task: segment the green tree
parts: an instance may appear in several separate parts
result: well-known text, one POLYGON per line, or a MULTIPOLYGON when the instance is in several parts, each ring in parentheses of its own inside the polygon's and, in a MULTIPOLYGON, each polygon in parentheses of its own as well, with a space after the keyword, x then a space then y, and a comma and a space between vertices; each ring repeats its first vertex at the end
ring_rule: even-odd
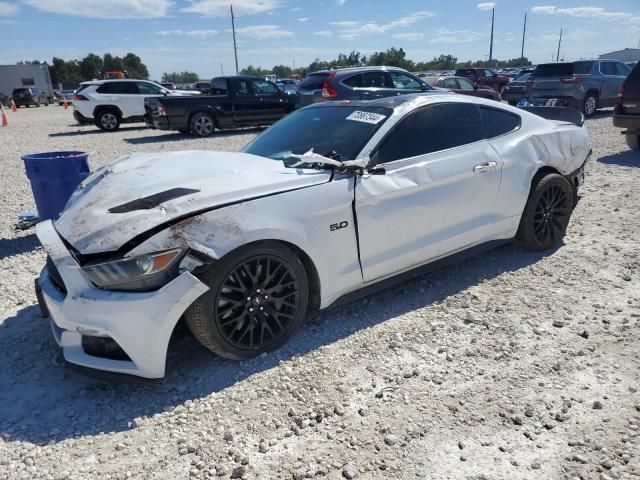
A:
POLYGON ((367 64, 372 66, 376 65, 381 66, 393 66, 410 70, 414 70, 414 62, 406 58, 406 52, 401 48, 397 49, 392 47, 383 52, 374 52, 368 59, 367 64))
POLYGON ((177 72, 163 73, 161 82, 167 82, 179 84, 185 84, 194 83, 199 80, 199 76, 193 72, 184 71, 182 72, 177 72))
POLYGON ((247 67, 243 68, 240 72, 241 75, 264 77, 272 72, 269 71, 264 69, 260 67, 255 67, 252 65, 248 65, 247 67))
POLYGON ((146 66, 142 61, 140 57, 133 53, 127 53, 124 58, 121 59, 125 71, 127 71, 127 76, 130 78, 145 79, 149 79, 149 74, 148 70, 146 66))
POLYGON ((86 80, 94 79, 98 79, 102 78, 103 72, 103 60, 100 56, 90 53, 82 59, 79 63, 79 67, 81 76, 86 80))
POLYGON ((273 75, 274 74, 275 74, 277 78, 289 78, 292 74, 292 69, 289 67, 285 65, 277 65, 272 68, 273 75))

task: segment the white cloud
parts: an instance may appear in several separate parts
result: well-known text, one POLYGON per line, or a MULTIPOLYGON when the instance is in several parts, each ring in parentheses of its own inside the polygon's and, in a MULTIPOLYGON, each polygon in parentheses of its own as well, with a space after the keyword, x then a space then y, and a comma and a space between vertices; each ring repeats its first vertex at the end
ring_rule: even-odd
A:
POLYGON ((313 33, 313 35, 323 37, 330 37, 332 36, 332 32, 329 30, 320 30, 322 31, 317 31, 313 33))
POLYGON ((310 19, 306 17, 300 17, 302 18, 297 18, 297 22, 303 23, 308 21, 310 19))
POLYGON ((339 6, 343 6, 346 2, 348 0, 336 0, 335 3, 339 6))
POLYGON ((289 11, 294 12, 296 12, 301 11, 301 7, 292 7, 294 8, 290 8, 289 11))
POLYGON ((7 2, 1 1, 0 4, 0 17, 14 15, 18 10, 18 6, 7 2))
POLYGON ((85 17, 101 19, 125 19, 154 18, 165 17, 171 4, 171 0, 58 0, 22 0, 25 4, 44 12, 85 17))
POLYGON ((386 23, 379 23, 372 21, 367 22, 353 21, 335 21, 330 23, 343 29, 339 33, 340 37, 347 39, 352 39, 369 35, 379 35, 389 33, 394 30, 402 28, 406 28, 415 24, 422 20, 436 16, 436 13, 431 11, 418 11, 408 15, 386 23))
POLYGON ((478 10, 482 10, 484 11, 493 9, 495 7, 495 3, 493 2, 488 2, 486 3, 481 3, 477 4, 477 8, 478 10))
POLYGON ((171 36, 183 36, 203 38, 209 38, 215 36, 220 32, 210 29, 212 30, 189 30, 185 31, 181 30, 167 30, 157 31, 156 34, 162 36, 166 37, 171 36))
POLYGON ((230 4, 233 4, 234 14, 239 15, 250 15, 269 12, 280 7, 282 3, 281 0, 234 0, 231 3, 230 0, 190 0, 190 5, 181 11, 200 14, 206 16, 228 16, 230 13, 230 4))
POLYGON ((488 32, 481 32, 470 30, 451 30, 444 28, 439 28, 437 31, 429 35, 428 44, 444 44, 449 45, 475 43, 484 40, 488 40, 488 32))
POLYGON ((625 12, 620 12, 610 11, 601 7, 585 6, 565 8, 558 7, 551 5, 545 6, 535 6, 530 10, 535 14, 558 15, 585 18, 592 18, 602 20, 636 22, 640 22, 640 16, 625 12))
POLYGON ((292 37, 294 32, 287 31, 276 25, 255 25, 235 29, 238 35, 256 39, 279 38, 292 37))
POLYGON ((399 33, 392 35, 394 38, 402 40, 410 41, 410 42, 419 40, 425 37, 423 33, 399 33))

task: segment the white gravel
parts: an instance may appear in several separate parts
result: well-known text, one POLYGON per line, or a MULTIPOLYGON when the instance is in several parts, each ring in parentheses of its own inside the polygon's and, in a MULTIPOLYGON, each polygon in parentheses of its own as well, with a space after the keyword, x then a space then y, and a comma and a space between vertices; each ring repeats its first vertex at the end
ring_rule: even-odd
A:
POLYGON ((4 197, 0 214, 0 479, 168 479, 197 478, 298 479, 305 478, 474 479, 639 479, 640 475, 640 261, 637 245, 640 232, 640 154, 627 151, 623 137, 611 125, 610 112, 603 112, 587 122, 595 152, 563 247, 540 256, 505 247, 379 294, 321 314, 279 351, 241 363, 217 359, 186 334, 172 344, 167 378, 162 382, 125 385, 90 380, 51 362, 48 323, 39 317, 32 286, 45 258, 32 232, 13 232, 18 213, 34 207, 19 156, 24 153, 72 149, 89 151, 93 167, 125 152, 189 149, 239 149, 255 132, 226 133, 207 140, 127 126, 115 133, 100 133, 93 126, 75 127, 70 110, 52 107, 10 113, 10 127, 0 129, 0 187, 4 197))

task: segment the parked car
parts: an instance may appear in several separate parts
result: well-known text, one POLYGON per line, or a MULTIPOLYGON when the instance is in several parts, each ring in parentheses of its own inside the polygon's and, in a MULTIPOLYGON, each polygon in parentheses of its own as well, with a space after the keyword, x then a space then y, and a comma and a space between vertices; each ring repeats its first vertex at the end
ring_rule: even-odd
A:
POLYGON ((176 90, 177 88, 178 87, 174 84, 176 83, 168 82, 164 82, 166 83, 160 83, 160 85, 169 90, 176 90))
POLYGON ((526 94, 531 104, 543 104, 552 99, 583 112, 585 116, 591 116, 598 108, 615 106, 618 89, 622 85, 630 70, 628 66, 622 62, 614 60, 580 60, 582 61, 542 64, 538 65, 527 81, 526 94))
POLYGON ((32 105, 39 108, 41 105, 48 106, 50 103, 46 93, 37 87, 21 87, 14 89, 11 95, 17 107, 27 106, 28 107, 32 105))
POLYGON ((60 106, 64 105, 65 100, 69 106, 70 105, 71 105, 73 101, 75 90, 73 89, 67 89, 57 92, 57 101, 60 106))
POLYGON ((207 95, 211 94, 210 86, 210 82, 196 82, 193 86, 194 89, 202 93, 207 95))
POLYGON ((53 335, 68 363, 149 378, 163 377, 170 337, 181 316, 201 344, 225 358, 246 359, 280 347, 295 331, 309 311, 327 308, 341 299, 390 278, 416 274, 458 254, 475 252, 512 240, 528 250, 546 250, 560 245, 572 212, 590 148, 587 130, 566 122, 554 122, 501 103, 450 93, 435 93, 362 101, 320 103, 295 111, 257 137, 240 152, 187 151, 130 154, 102 167, 81 183, 58 220, 38 223, 37 234, 49 257, 36 285, 42 312, 50 317, 53 335))
POLYGON ((640 147, 640 63, 636 65, 620 87, 613 115, 613 122, 614 126, 625 129, 624 132, 628 146, 633 150, 638 150, 640 147))
POLYGON ((210 89, 213 95, 201 95, 194 97, 159 97, 145 99, 145 117, 148 127, 164 130, 176 130, 202 137, 208 136, 214 133, 216 129, 226 129, 247 126, 270 125, 295 109, 296 99, 280 90, 275 84, 260 77, 240 76, 228 76, 213 78, 210 89))
POLYGON ((377 67, 358 67, 319 71, 308 74, 298 87, 300 102, 300 106, 305 106, 313 103, 334 100, 367 100, 392 96, 403 94, 421 92, 433 90, 424 80, 402 69, 391 67, 377 67))
POLYGON ((73 114, 75 119, 80 123, 94 123, 99 128, 106 131, 113 131, 119 128, 121 123, 144 122, 145 109, 144 104, 145 98, 157 96, 191 96, 200 92, 177 90, 169 90, 153 82, 142 80, 127 79, 125 80, 106 80, 83 82, 75 93, 73 101, 74 110, 73 114))
POLYGON ((503 90, 502 99, 506 101, 511 105, 515 106, 521 99, 526 97, 526 91, 527 81, 532 73, 525 73, 512 80, 503 90))
POLYGON ((466 78, 481 86, 487 86, 501 93, 505 86, 509 84, 510 79, 506 76, 497 74, 493 70, 486 68, 466 68, 462 69, 455 70, 455 76, 466 78))
POLYGON ((293 79, 278 79, 275 83, 282 91, 288 94, 294 95, 298 93, 298 86, 299 82, 293 79))
POLYGON ((489 87, 478 85, 463 77, 447 76, 449 77, 432 77, 426 80, 432 86, 448 90, 456 93, 480 97, 498 101, 501 101, 500 93, 489 87))

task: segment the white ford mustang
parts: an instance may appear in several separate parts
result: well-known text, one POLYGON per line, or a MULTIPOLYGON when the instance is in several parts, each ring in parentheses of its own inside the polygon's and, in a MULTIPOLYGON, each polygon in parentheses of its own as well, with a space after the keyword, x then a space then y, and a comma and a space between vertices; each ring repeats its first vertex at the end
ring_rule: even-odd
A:
POLYGON ((118 159, 95 172, 77 188, 59 219, 38 224, 37 234, 49 257, 36 285, 42 312, 50 317, 54 337, 68 362, 81 366, 151 378, 163 377, 169 338, 182 316, 193 333, 208 349, 227 358, 244 359, 278 347, 291 336, 309 310, 324 309, 346 295, 389 278, 461 253, 512 240, 527 249, 544 250, 560 244, 577 197, 590 147, 586 129, 565 121, 551 120, 496 102, 470 97, 439 93, 411 95, 365 102, 327 102, 298 110, 262 133, 239 153, 198 151, 130 155, 118 159))

